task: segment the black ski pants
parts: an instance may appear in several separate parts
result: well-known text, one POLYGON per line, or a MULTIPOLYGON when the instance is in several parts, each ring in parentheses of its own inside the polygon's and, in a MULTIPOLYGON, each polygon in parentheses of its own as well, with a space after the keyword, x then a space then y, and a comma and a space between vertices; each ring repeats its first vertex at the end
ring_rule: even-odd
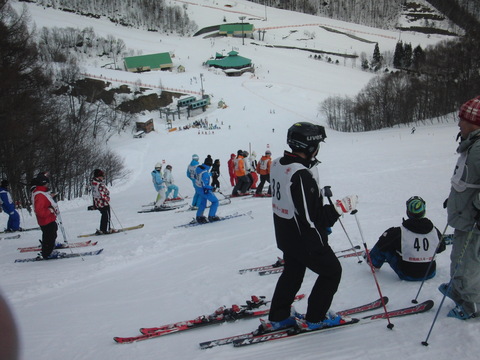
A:
POLYGON ((111 219, 110 207, 108 204, 107 206, 100 208, 97 209, 101 212, 100 229, 103 233, 105 233, 109 232, 110 228, 110 217, 111 219))
MULTIPOLYGON (((260 182, 256 190, 256 194, 260 194, 262 193, 265 182, 267 182, 270 184, 270 175, 268 174, 264 175, 260 175, 260 182)), ((271 189, 269 184, 267 194, 271 195, 271 189)))
POLYGON ((54 221, 46 225, 40 227, 42 231, 42 250, 41 252, 44 259, 48 258, 51 254, 54 249, 56 241, 57 236, 58 224, 54 221))
POLYGON ((232 195, 238 195, 239 190, 241 194, 242 194, 246 193, 251 183, 251 182, 248 176, 246 175, 245 175, 237 178, 237 183, 234 188, 232 192, 232 195))
POLYGON ((341 279, 342 269, 338 259, 330 247, 328 245, 323 248, 321 253, 307 253, 301 256, 284 252, 284 269, 277 283, 272 300, 269 316, 269 321, 282 321, 290 316, 291 306, 301 286, 307 267, 318 275, 308 299, 308 305, 306 316, 307 321, 316 323, 324 320, 327 312, 332 304, 333 297, 337 290, 341 279))

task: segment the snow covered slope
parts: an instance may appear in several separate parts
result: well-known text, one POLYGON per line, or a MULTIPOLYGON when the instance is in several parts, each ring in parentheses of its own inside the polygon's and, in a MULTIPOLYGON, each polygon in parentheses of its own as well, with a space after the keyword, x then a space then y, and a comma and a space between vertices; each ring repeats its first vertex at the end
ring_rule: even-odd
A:
MULTIPOLYGON (((129 133, 110 139, 111 146, 123 156, 131 174, 128 180, 111 187, 115 227, 144 223, 143 229, 98 238, 97 248, 106 249, 98 256, 37 263, 15 264, 13 260, 33 255, 18 252, 16 247, 37 245, 41 232, 22 233, 20 240, 0 240, 0 288, 12 306, 20 330, 23 359, 49 360, 120 359, 320 359, 451 359, 460 355, 465 359, 477 359, 479 330, 478 322, 463 322, 445 317, 453 303, 446 299, 428 347, 421 346, 442 297, 436 289, 440 283, 448 281, 449 251, 439 255, 437 277, 426 283, 418 300, 433 299, 437 306, 427 314, 393 320, 395 327, 391 332, 383 322, 242 349, 226 347, 200 351, 198 342, 253 330, 259 320, 246 320, 127 345, 114 344, 113 336, 134 336, 140 328, 188 319, 213 312, 218 306, 244 302, 253 294, 271 297, 278 275, 237 274, 240 268, 273 263, 281 253, 276 249, 269 199, 233 199, 231 204, 219 208, 219 216, 252 210, 253 219, 247 216, 195 228, 177 229, 173 226, 188 222, 194 214, 190 212, 137 213, 141 205, 153 201, 155 194, 149 174, 155 163, 162 160, 171 165, 182 196, 194 195, 185 171, 192 154, 197 153, 203 161, 208 153, 222 162, 221 190, 230 193, 226 163, 231 153, 241 149, 256 151, 258 158, 268 147, 276 158, 285 148, 286 129, 296 121, 324 122, 317 108, 320 101, 334 94, 355 95, 373 75, 362 72, 349 61, 337 65, 311 59, 306 52, 274 49, 235 39, 179 38, 114 26, 106 20, 88 19, 27 4, 36 26, 92 26, 101 35, 113 34, 123 39, 129 47, 144 52, 175 51, 175 65, 185 65, 186 73, 155 73, 133 74, 101 68, 101 59, 86 65, 85 71, 94 75, 129 81, 200 91, 200 73, 206 93, 213 94, 213 105, 222 98, 229 107, 221 110, 212 105, 206 113, 196 113, 195 118, 177 120, 176 125, 182 126, 203 118, 222 127, 209 134, 203 134, 194 129, 169 133, 156 112, 144 116, 154 118, 156 131, 136 140, 129 133), (233 47, 256 64, 256 75, 231 78, 207 70, 200 65, 217 51, 229 52, 233 47)), ((451 122, 417 125, 413 135, 409 128, 397 128, 365 133, 343 134, 327 129, 327 140, 319 152, 321 185, 330 185, 335 198, 350 194, 359 194, 358 216, 368 247, 372 246, 386 228, 399 225, 405 213, 405 201, 412 195, 421 195, 427 201, 427 214, 442 231, 445 226, 446 214, 441 205, 449 192, 449 179, 457 158, 455 138, 458 129, 453 116, 451 122)), ((332 308, 340 309, 376 299, 379 295, 366 263, 358 264, 355 258, 342 259, 343 277, 332 308)), ((268 9, 268 21, 255 23, 255 27, 271 27, 283 25, 328 24, 379 42, 381 50, 388 47, 393 50, 398 34, 306 15, 268 9)), ((224 15, 233 22, 242 14, 263 16, 265 7, 243 1, 198 1, 187 6, 192 17, 201 26, 221 23, 224 15)), ((94 231, 99 225, 100 213, 85 210, 91 199, 86 198, 59 204, 69 241, 76 241, 76 235, 94 231)), ((419 284, 403 282, 386 265, 377 275, 384 295, 390 298, 389 308, 408 306, 417 293, 419 284)), ((291 43, 343 52, 373 53, 373 45, 323 31, 314 25, 316 38, 309 42, 291 39, 291 43)), ((329 239, 335 251, 348 247, 348 240, 338 223, 329 239)), ((342 220, 350 237, 357 245, 362 242, 355 218, 348 214, 342 220)), ((268 43, 286 43, 281 40, 291 29, 267 30, 268 43)), ((413 34, 402 34, 402 39, 425 45, 440 39, 413 34)), ((308 293, 316 277, 308 271, 301 292, 308 293)), ((35 219, 22 212, 23 227, 36 226, 35 219)), ((298 311, 306 311, 306 300, 297 304, 298 311)), ((0 222, 6 222, 5 214, 0 214, 0 222)))

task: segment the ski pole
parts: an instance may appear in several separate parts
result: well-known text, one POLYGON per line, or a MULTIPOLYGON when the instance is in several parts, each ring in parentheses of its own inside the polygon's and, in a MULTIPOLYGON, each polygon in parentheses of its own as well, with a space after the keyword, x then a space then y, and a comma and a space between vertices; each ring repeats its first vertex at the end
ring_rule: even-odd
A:
MULTIPOLYGON (((363 262, 360 258, 358 253, 355 250, 356 248, 350 238, 340 218, 337 220, 339 221, 344 232, 350 244, 353 251, 354 251, 358 261, 358 263, 362 263, 363 262)), ((331 190, 331 186, 326 186, 323 188, 323 192, 325 196, 326 196, 329 202, 332 206, 334 205, 331 199, 332 194, 333 195, 331 190)))
MULTIPOLYGON (((65 228, 64 228, 62 219, 60 211, 58 207, 57 206, 58 211, 57 216, 57 222, 60 228, 64 239, 64 243, 67 244, 69 244, 67 238, 65 228)), ((73 255, 73 251, 71 247, 69 247, 71 255, 72 253, 73 255)), ((83 262, 84 260, 83 256, 82 255, 81 258, 83 262)))
POLYGON ((451 275, 449 283, 438 308, 430 328, 425 340, 421 342, 422 345, 427 346, 429 345, 428 342, 430 336, 437 319, 440 311, 443 305, 444 301, 452 286, 452 281, 457 273, 458 269, 462 262, 467 248, 473 235, 475 227, 477 226, 476 221, 468 234, 464 245, 456 263, 454 269, 453 273, 451 275))
POLYGON ((22 224, 25 224, 25 219, 24 215, 23 208, 21 205, 19 208, 21 216, 22 224))
MULTIPOLYGON (((53 196, 52 197, 52 198, 57 205, 56 207, 57 211, 55 212, 57 223, 59 226, 61 230, 64 241, 65 244, 69 244, 67 238, 65 229, 63 225, 63 222, 60 210, 58 206, 58 201, 57 203, 56 197, 57 195, 53 196)), ((72 248, 69 247, 71 255, 73 252, 72 248)), ((81 258, 83 262, 84 260, 83 255, 81 258)))
POLYGON ((57 204, 56 209, 56 211, 54 210, 57 220, 57 222, 61 230, 63 236, 64 242, 64 243, 68 244, 68 239, 67 241, 66 233, 64 228, 62 219, 59 207, 58 206, 57 195, 59 194, 56 194, 52 195, 52 197, 53 201, 57 204))
POLYGON ((123 229, 123 227, 113 208, 111 205, 109 205, 112 213, 113 213, 116 219, 119 224, 121 229, 123 229))
POLYGON ((59 209, 57 214, 58 224, 60 228, 63 236, 64 242, 64 243, 68 244, 68 240, 67 239, 65 230, 63 224, 62 218, 59 209))
POLYGON ((374 267, 373 267, 369 251, 365 242, 365 241, 361 227, 357 216, 357 210, 353 210, 351 213, 353 216, 354 214, 357 224, 362 240, 365 251, 367 257, 367 261, 370 266, 371 271, 377 288, 379 294, 381 299, 383 308, 384 308, 385 316, 388 322, 387 328, 389 329, 393 329, 394 325, 395 324, 391 323, 390 318, 387 311, 385 302, 382 294, 381 289, 376 276, 374 267))
POLYGON ((226 187, 230 186, 230 182, 226 180, 226 179, 223 175, 223 173, 220 174, 220 175, 224 183, 225 184, 226 184, 225 188, 226 187))
POLYGON ((222 192, 220 191, 217 192, 222 195, 224 198, 225 199, 229 198, 222 192))
POLYGON ((416 304, 418 303, 417 299, 420 293, 426 279, 429 273, 434 261, 440 247, 445 236, 448 226, 448 224, 447 224, 442 234, 439 242, 437 246, 427 269, 423 278, 420 286, 416 296, 412 301, 412 303, 416 304))

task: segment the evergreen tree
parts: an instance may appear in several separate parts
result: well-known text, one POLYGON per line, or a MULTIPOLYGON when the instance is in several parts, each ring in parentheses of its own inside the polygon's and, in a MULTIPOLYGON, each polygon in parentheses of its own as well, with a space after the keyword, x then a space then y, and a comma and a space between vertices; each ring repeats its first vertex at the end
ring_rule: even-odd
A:
POLYGON ((367 59, 363 59, 361 62, 361 66, 363 70, 368 70, 369 68, 369 64, 367 59))
POLYGON ((401 41, 397 42, 394 54, 393 60, 393 64, 394 68, 401 68, 402 66, 404 55, 404 50, 403 43, 404 42, 401 41))
POLYGON ((413 52, 412 61, 412 65, 414 69, 416 69, 424 63, 425 59, 425 54, 421 46, 419 44, 418 46, 414 48, 413 52))
POLYGON ((376 42, 373 54, 372 67, 375 71, 377 71, 379 70, 381 66, 383 61, 383 57, 381 56, 378 44, 376 42))
POLYGON ((412 64, 412 56, 413 54, 412 47, 411 43, 407 43, 409 44, 404 44, 403 55, 402 64, 403 68, 408 69, 412 64))

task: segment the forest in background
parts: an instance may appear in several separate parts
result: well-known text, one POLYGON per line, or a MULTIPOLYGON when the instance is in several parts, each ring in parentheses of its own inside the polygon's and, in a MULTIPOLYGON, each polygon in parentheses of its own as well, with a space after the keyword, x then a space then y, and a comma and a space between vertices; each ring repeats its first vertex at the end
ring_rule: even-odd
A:
POLYGON ((39 38, 29 31, 28 15, 24 13, 18 15, 9 5, 7 0, 0 0, 0 79, 0 122, 2 131, 0 133, 0 167, 1 177, 9 180, 13 197, 26 206, 30 201, 29 182, 38 172, 47 170, 54 175, 51 179, 51 184, 61 199, 69 199, 83 195, 87 190, 93 168, 105 169, 108 182, 125 177, 126 173, 122 159, 108 149, 107 142, 114 133, 124 131, 134 118, 131 114, 118 111, 115 103, 108 105, 103 102, 91 102, 87 96, 76 96, 73 90, 73 84, 81 77, 76 55, 72 55, 70 46, 63 46, 71 31, 42 31, 39 38))
MULTIPOLYGON (((315 15, 323 16, 334 19, 380 28, 389 29, 395 29, 398 25, 398 20, 402 12, 413 8, 418 14, 425 11, 421 5, 412 0, 249 0, 249 1, 272 7, 315 15)), ((463 29, 473 26, 478 26, 477 23, 480 19, 480 3, 476 0, 426 0, 432 7, 447 17, 450 21, 463 29)), ((426 20, 433 15, 428 14, 426 20)), ((428 27, 428 21, 424 22, 428 27)))
POLYGON ((182 6, 176 5, 167 5, 165 0, 18 0, 21 1, 35 3, 43 6, 70 12, 76 13, 80 15, 98 18, 102 16, 107 17, 111 21, 120 25, 127 26, 165 33, 175 33, 181 35, 186 35, 191 34, 197 30, 197 26, 195 22, 191 21, 185 11, 186 3, 182 6))
MULTIPOLYGON (((2 59, 0 93, 0 119, 2 130, 0 137, 0 176, 11 180, 13 196, 24 204, 29 202, 28 183, 37 172, 47 169, 55 175, 51 183, 61 198, 71 199, 82 195, 87 191, 92 169, 97 167, 106 170, 108 182, 125 177, 127 173, 120 158, 108 149, 107 142, 112 135, 125 130, 135 120, 135 116, 118 110, 120 95, 115 95, 113 102, 91 101, 95 94, 87 95, 75 93, 73 84, 82 78, 79 67, 85 57, 107 56, 115 68, 124 54, 133 55, 133 50, 126 49, 123 41, 112 36, 106 38, 98 37, 92 29, 54 28, 43 28, 33 33, 28 30, 28 15, 15 13, 8 5, 8 0, 0 0, 0 54, 2 59)), ((456 23, 462 23, 467 35, 424 49, 412 49, 410 44, 398 43, 392 60, 387 62, 376 47, 372 59, 362 58, 362 68, 367 71, 376 71, 380 73, 355 97, 330 97, 318 106, 331 128, 342 131, 364 131, 436 119, 443 120, 446 115, 456 111, 462 103, 480 93, 480 49, 478 32, 480 13, 480 3, 467 0, 430 0, 456 23)), ((187 36, 197 30, 196 24, 188 19, 184 6, 167 6, 163 0, 29 0, 38 4, 93 17, 107 16, 112 22, 122 25, 187 36)), ((290 10, 321 14, 348 21, 353 17, 358 22, 379 27, 391 27, 398 17, 399 7, 409 2, 401 0, 354 0, 296 1, 255 0, 257 2, 290 10)))

